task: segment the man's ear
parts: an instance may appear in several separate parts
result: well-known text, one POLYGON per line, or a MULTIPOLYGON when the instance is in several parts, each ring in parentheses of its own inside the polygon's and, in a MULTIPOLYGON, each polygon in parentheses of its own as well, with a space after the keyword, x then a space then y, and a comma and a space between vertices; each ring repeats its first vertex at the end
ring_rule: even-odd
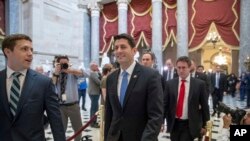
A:
POLYGON ((10 55, 11 51, 11 50, 7 48, 4 49, 4 55, 5 53, 7 57, 9 53, 10 55))

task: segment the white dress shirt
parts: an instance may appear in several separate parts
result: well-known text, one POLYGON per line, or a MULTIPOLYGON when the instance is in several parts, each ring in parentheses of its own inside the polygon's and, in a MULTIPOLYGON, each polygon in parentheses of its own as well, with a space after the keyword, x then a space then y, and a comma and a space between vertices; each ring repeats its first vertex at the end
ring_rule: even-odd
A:
MULTIPOLYGON (((7 73, 6 82, 6 86, 8 98, 9 101, 10 99, 10 91, 13 80, 13 76, 12 75, 15 71, 10 68, 7 66, 7 73)), ((24 69, 26 70, 18 71, 19 72, 23 75, 19 76, 20 86, 20 95, 21 97, 21 93, 23 86, 24 81, 26 76, 27 70, 28 69, 24 69)))

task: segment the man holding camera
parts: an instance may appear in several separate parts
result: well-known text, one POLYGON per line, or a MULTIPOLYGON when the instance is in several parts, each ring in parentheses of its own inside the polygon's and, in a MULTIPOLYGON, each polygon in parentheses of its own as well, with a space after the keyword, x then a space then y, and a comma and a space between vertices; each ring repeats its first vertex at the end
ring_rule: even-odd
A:
MULTIPOLYGON (((220 141, 229 141, 230 129, 230 125, 231 125, 233 120, 231 115, 229 114, 227 114, 223 116, 223 127, 220 133, 221 133, 218 137, 219 140, 220 138, 220 141)), ((250 112, 248 112, 242 119, 240 124, 243 125, 250 125, 250 112)))
MULTIPOLYGON (((66 56, 59 56, 56 58, 55 69, 55 70, 53 74, 53 80, 54 80, 59 99, 60 99, 60 109, 62 116, 63 123, 65 131, 67 130, 68 118, 70 118, 74 132, 76 132, 81 128, 82 124, 80 112, 80 108, 78 102, 79 101, 78 96, 77 80, 79 77, 83 77, 83 71, 70 68, 69 65, 69 58, 66 56)), ((76 137, 75 141, 80 141, 81 137, 81 134, 76 137)))

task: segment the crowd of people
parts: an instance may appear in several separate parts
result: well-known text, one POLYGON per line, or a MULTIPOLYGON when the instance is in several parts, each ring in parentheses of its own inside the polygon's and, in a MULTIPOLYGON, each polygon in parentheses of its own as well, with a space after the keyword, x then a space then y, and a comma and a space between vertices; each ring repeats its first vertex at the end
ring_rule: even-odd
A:
MULTIPOLYGON (((136 61, 134 57, 137 52, 134 39, 129 34, 121 34, 114 36, 114 54, 117 62, 115 64, 107 64, 103 66, 102 71, 100 71, 97 63, 91 62, 89 71, 82 68, 78 69, 71 67, 68 56, 62 55, 56 56, 53 63, 53 68, 50 78, 48 73, 44 73, 43 68, 39 66, 35 70, 31 69, 33 54, 32 40, 29 36, 22 34, 13 34, 6 37, 2 43, 2 49, 7 61, 6 69, 0 71, 0 138, 4 140, 13 141, 41 141, 45 140, 44 127, 45 122, 49 122, 53 135, 55 141, 62 141, 66 140, 65 134, 68 126, 68 120, 72 122, 72 127, 75 133, 82 127, 81 110, 90 112, 90 117, 94 116, 98 110, 99 102, 105 106, 105 114, 104 141, 157 141, 158 136, 160 131, 167 126, 166 131, 170 133, 170 139, 173 141, 192 141, 197 137, 200 141, 206 132, 206 123, 210 120, 210 116, 208 100, 211 94, 213 105, 213 112, 211 116, 215 116, 220 117, 221 113, 218 109, 218 103, 222 102, 224 94, 229 94, 235 98, 237 89, 240 91, 240 100, 244 101, 246 94, 247 98, 247 108, 250 107, 250 73, 243 73, 239 78, 233 73, 227 76, 218 65, 213 73, 205 72, 202 65, 196 66, 195 62, 186 56, 178 57, 175 66, 171 59, 167 59, 165 63, 167 69, 162 72, 155 67, 156 58, 154 53, 150 51, 142 52, 140 62, 136 61), (87 93, 91 101, 91 108, 87 109, 85 103, 87 93)), ((223 129, 228 129, 232 119, 230 115, 225 115, 223 118, 224 124, 223 129)), ((242 120, 242 124, 250 124, 250 116, 248 112, 242 120)), ((95 128, 99 128, 97 120, 91 123, 91 127, 95 128)), ((228 130, 225 130, 225 134, 222 134, 223 138, 228 139, 228 130)), ((80 141, 82 134, 79 134, 74 141, 80 141)))

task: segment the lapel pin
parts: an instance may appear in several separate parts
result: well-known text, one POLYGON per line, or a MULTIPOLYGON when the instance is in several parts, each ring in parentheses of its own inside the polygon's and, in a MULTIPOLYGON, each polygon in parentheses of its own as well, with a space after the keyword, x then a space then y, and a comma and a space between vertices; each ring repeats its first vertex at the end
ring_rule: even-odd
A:
POLYGON ((137 75, 134 75, 133 78, 137 78, 137 75))

